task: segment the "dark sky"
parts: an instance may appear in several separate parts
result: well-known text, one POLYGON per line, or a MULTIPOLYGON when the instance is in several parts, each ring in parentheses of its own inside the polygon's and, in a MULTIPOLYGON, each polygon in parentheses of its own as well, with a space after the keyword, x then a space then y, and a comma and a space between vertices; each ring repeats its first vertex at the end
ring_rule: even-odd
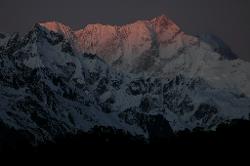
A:
POLYGON ((34 23, 39 22, 53 20, 59 21, 68 25, 75 29, 78 29, 89 23, 121 24, 125 24, 140 19, 148 19, 163 14, 167 15, 169 17, 175 22, 187 33, 193 34, 196 33, 213 33, 220 37, 229 44, 236 53, 243 59, 250 60, 250 0, 123 0, 125 1, 119 0, 0 0, 0 31, 5 32, 12 32, 17 31, 24 32, 30 29, 34 23))

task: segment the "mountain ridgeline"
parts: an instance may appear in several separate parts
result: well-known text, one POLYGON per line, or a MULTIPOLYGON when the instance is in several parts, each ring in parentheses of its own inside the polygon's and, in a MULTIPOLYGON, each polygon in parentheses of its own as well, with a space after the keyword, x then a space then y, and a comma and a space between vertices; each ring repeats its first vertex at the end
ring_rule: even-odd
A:
POLYGON ((74 31, 69 27, 57 22, 51 22, 35 24, 27 34, 21 35, 17 33, 9 34, 0 34, 0 136, 1 146, 10 145, 23 140, 34 146, 58 140, 68 136, 77 136, 84 138, 85 142, 109 140, 122 140, 126 142, 145 143, 163 139, 170 140, 182 131, 191 131, 198 128, 208 131, 213 131, 221 124, 227 124, 234 119, 249 120, 250 116, 250 63, 238 58, 222 40, 212 35, 206 35, 191 36, 184 33, 175 23, 165 16, 161 16, 150 20, 144 20, 122 26, 114 26, 97 24, 89 25, 78 31, 74 31))

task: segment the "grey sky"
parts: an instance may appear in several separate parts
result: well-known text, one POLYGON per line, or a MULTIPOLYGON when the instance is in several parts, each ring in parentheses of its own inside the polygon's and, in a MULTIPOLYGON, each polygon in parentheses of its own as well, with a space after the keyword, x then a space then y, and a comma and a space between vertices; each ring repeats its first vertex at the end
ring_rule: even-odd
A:
POLYGON ((5 32, 12 32, 17 31, 24 32, 30 29, 34 23, 53 20, 61 22, 70 26, 75 29, 78 29, 89 23, 94 23, 119 24, 119 25, 128 23, 140 19, 149 19, 159 15, 164 14, 171 18, 175 22, 186 32, 191 34, 198 33, 212 33, 220 37, 230 45, 234 51, 243 59, 250 60, 250 50, 249 46, 250 40, 250 0, 123 0, 125 1, 117 0, 0 0, 0 31, 5 32))

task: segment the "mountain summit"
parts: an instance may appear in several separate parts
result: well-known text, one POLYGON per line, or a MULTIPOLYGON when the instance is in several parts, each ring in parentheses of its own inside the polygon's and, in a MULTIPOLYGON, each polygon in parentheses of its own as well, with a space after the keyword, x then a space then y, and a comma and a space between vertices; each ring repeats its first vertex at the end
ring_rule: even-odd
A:
POLYGON ((0 124, 4 130, 11 129, 26 135, 35 144, 54 139, 58 136, 80 132, 89 131, 94 128, 103 126, 121 130, 134 135, 139 135, 148 138, 165 136, 176 131, 201 127, 209 130, 214 129, 221 123, 234 119, 249 119, 250 111, 250 64, 229 54, 228 49, 218 38, 203 36, 192 36, 185 33, 172 21, 165 16, 161 16, 150 20, 142 20, 122 26, 116 26, 97 24, 88 25, 82 29, 74 31, 69 27, 57 22, 37 23, 34 28, 24 36, 17 34, 0 34, 0 124))
POLYGON ((96 54, 100 56, 109 63, 115 63, 123 58, 127 64, 131 57, 136 55, 140 55, 148 50, 152 47, 157 47, 157 45, 165 45, 172 40, 181 32, 180 28, 164 15, 150 20, 141 20, 127 25, 121 26, 115 26, 98 24, 94 24, 88 25, 81 30, 73 31, 68 27, 58 22, 54 22, 40 23, 40 25, 51 31, 62 34, 66 38, 71 40, 79 52, 84 52, 89 53, 96 54))
POLYGON ((150 20, 140 20, 133 23, 122 26, 115 26, 99 24, 92 24, 88 25, 82 29, 74 31, 69 27, 57 22, 40 23, 40 25, 50 31, 62 34, 71 44, 77 52, 96 54, 108 63, 115 67, 123 70, 125 69, 134 72, 141 71, 147 68, 151 71, 159 70, 159 68, 165 68, 154 57, 160 56, 163 61, 168 61, 165 59, 170 59, 181 52, 185 53, 186 49, 197 47, 197 50, 205 51, 210 48, 214 55, 215 56, 225 59, 235 59, 236 57, 224 42, 214 36, 203 35, 196 37, 185 34, 175 23, 164 15, 163 15, 150 20), (149 59, 144 57, 150 54, 149 59))
POLYGON ((177 74, 181 74, 190 77, 201 77, 203 78, 212 84, 220 85, 220 87, 229 88, 238 87, 241 92, 250 93, 250 86, 244 81, 242 82, 243 86, 239 86, 238 80, 232 80, 228 77, 224 78, 224 77, 235 73, 235 77, 241 80, 245 78, 245 74, 246 65, 241 66, 241 72, 237 72, 230 66, 235 66, 236 61, 227 62, 221 61, 222 59, 227 60, 234 60, 238 58, 223 41, 213 35, 205 35, 193 36, 186 34, 171 20, 164 15, 148 20, 140 20, 133 23, 122 26, 115 26, 99 24, 91 24, 77 31, 73 31, 68 27, 60 23, 52 22, 40 24, 53 32, 59 33, 70 42, 75 52, 95 54, 113 67, 120 71, 127 71, 133 73, 144 73, 156 75, 159 74, 163 76, 173 77, 177 74), (217 70, 218 68, 224 68, 219 73, 217 70), (227 81, 232 83, 228 85, 227 81))

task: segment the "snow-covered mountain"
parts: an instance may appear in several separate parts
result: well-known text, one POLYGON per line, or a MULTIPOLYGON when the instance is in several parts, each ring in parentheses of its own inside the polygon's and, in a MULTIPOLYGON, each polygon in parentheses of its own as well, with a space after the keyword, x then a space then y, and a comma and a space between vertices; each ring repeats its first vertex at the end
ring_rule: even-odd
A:
POLYGON ((89 53, 97 55, 107 63, 121 71, 126 71, 134 73, 143 73, 171 77, 175 77, 178 73, 190 77, 201 77, 209 82, 214 86, 216 84, 219 88, 234 89, 243 93, 250 94, 250 85, 246 78, 250 77, 249 72, 249 64, 239 59, 223 41, 213 35, 202 34, 197 37, 186 34, 172 21, 163 15, 148 21, 138 21, 134 23, 123 26, 114 26, 97 24, 93 25, 88 25, 81 30, 73 31, 70 28, 59 23, 48 23, 40 24, 46 29, 60 33, 71 42, 77 52, 82 53, 89 53), (238 66, 237 72, 235 66, 238 66), (232 80, 232 77, 237 78, 232 80))
POLYGON ((250 113, 250 64, 233 56, 226 45, 219 39, 204 34, 197 37, 185 34, 176 24, 165 16, 161 16, 151 20, 139 21, 123 26, 114 26, 97 24, 93 25, 88 25, 81 30, 75 31, 69 27, 57 22, 50 22, 37 24, 24 36, 17 34, 0 34, 0 124, 29 133, 33 142, 42 142, 67 133, 75 133, 79 131, 87 131, 96 126, 107 126, 117 129, 121 129, 135 135, 142 135, 146 137, 165 132, 182 130, 186 128, 192 129, 196 127, 203 127, 207 129, 213 129, 219 124, 231 119, 249 119, 250 113))

